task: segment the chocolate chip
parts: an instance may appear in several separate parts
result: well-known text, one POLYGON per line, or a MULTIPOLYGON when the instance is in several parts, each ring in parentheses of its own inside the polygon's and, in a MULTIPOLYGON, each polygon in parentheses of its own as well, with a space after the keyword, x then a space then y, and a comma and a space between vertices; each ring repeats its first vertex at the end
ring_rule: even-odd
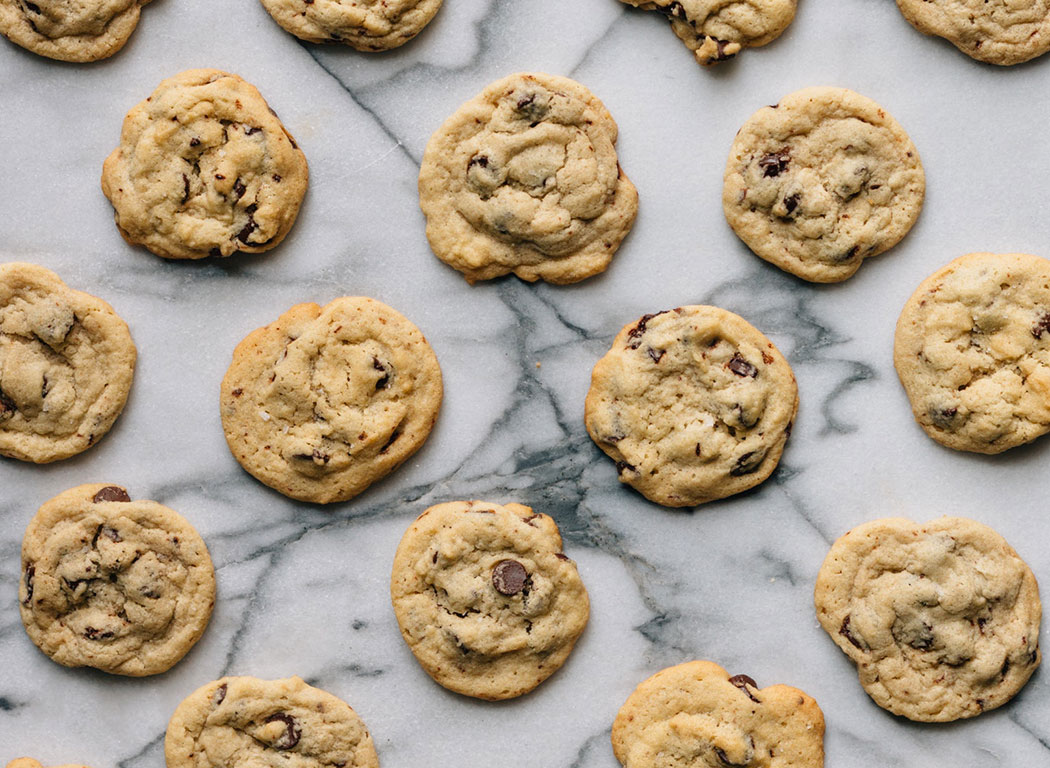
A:
POLYGON ((0 416, 5 415, 9 415, 13 413, 17 410, 16 404, 0 390, 0 416))
POLYGON ((488 168, 489 158, 484 155, 474 155, 468 163, 468 172, 471 167, 478 166, 482 168, 488 168))
POLYGON ((186 174, 181 174, 184 182, 184 193, 181 202, 183 205, 187 202, 190 196, 190 187, 188 178, 186 174))
POLYGON ((274 174, 273 173, 272 178, 274 182, 278 183, 282 181, 282 177, 278 174, 274 174))
POLYGON ((510 559, 505 559, 498 562, 493 568, 491 577, 494 588, 501 594, 507 596, 514 596, 523 590, 528 574, 525 568, 520 562, 510 559))
POLYGON ((731 476, 741 476, 753 473, 761 466, 765 456, 765 450, 760 451, 754 451, 745 453, 739 457, 730 472, 731 476))
POLYGON ((252 233, 257 229, 257 224, 254 219, 253 215, 258 206, 254 203, 246 207, 245 211, 248 217, 248 221, 242 229, 236 236, 242 243, 249 244, 248 239, 252 233))
POLYGON ((648 348, 647 352, 649 356, 653 361, 653 362, 658 364, 664 355, 666 350, 656 350, 652 348, 648 348))
POLYGON ((285 750, 294 748, 298 743, 301 737, 301 729, 294 717, 285 713, 276 713, 266 718, 264 722, 268 723, 275 722, 281 722, 285 724, 286 731, 277 739, 273 742, 271 746, 276 749, 285 750))
POLYGON ((850 630, 851 616, 847 615, 844 619, 839 630, 839 634, 843 636, 855 647, 863 651, 864 649, 860 642, 851 634, 850 630))
POLYGON ((191 147, 195 147, 200 145, 201 142, 199 138, 195 137, 192 137, 189 143, 191 147))
POLYGON ((717 51, 714 61, 725 61, 734 58, 736 54, 735 53, 726 55, 725 48, 730 44, 729 41, 721 40, 716 39, 717 51))
POLYGON ((720 747, 712 747, 719 761, 725 766, 743 766, 749 763, 735 763, 730 760, 725 752, 720 747))
POLYGON ((784 199, 784 206, 788 214, 792 214, 799 204, 800 198, 800 194, 794 194, 784 199))
POLYGON ((1033 336, 1038 339, 1042 337, 1043 333, 1050 330, 1050 312, 1044 312, 1037 320, 1033 326, 1031 331, 1033 336))
POLYGON ((231 391, 231 395, 234 397, 240 397, 243 393, 243 389, 241 388, 237 388, 231 391))
POLYGON ((380 451, 380 454, 385 454, 392 445, 400 436, 401 432, 398 427, 391 435, 380 451))
POLYGON ((635 472, 637 467, 625 461, 617 461, 616 464, 617 471, 621 474, 625 471, 635 472))
POLYGON ((842 257, 843 262, 844 261, 850 260, 856 257, 859 252, 859 246, 855 245, 842 257))
POLYGON ((314 449, 312 453, 311 457, 315 462, 319 462, 323 464, 327 464, 330 460, 330 455, 325 453, 318 449, 314 449))
POLYGON ((756 378, 758 374, 757 368, 742 357, 739 353, 735 353, 728 364, 729 369, 738 376, 756 378))
POLYGON ((110 639, 114 637, 114 632, 110 631, 104 631, 90 626, 85 628, 83 635, 86 638, 93 641, 110 639))
POLYGON ((225 180, 225 175, 221 174, 215 174, 215 179, 220 180, 225 180))
POLYGON ((516 105, 516 109, 520 111, 524 110, 534 104, 535 98, 535 94, 528 95, 519 99, 516 105))
POLYGON ((24 576, 24 582, 26 589, 26 597, 23 603, 28 606, 32 600, 34 589, 35 564, 30 564, 26 569, 24 576))
POLYGON ((923 630, 907 642, 909 646, 917 650, 928 650, 933 646, 934 638, 932 631, 932 626, 923 623, 923 630))
POLYGON ((742 691, 754 702, 759 703, 761 702, 748 690, 748 686, 757 689, 758 687, 755 681, 747 675, 740 674, 731 677, 727 680, 742 691))
POLYGON ((559 559, 559 560, 568 561, 571 559, 563 553, 555 553, 555 557, 559 559))
POLYGON ((103 502, 130 502, 131 500, 125 489, 115 486, 106 486, 97 491, 92 500, 96 503, 103 502))
POLYGON ((763 171, 763 177, 778 177, 787 167, 790 160, 790 155, 787 147, 779 152, 766 154, 758 160, 758 165, 763 171))
POLYGON ((984 618, 977 618, 977 624, 978 628, 981 635, 984 635, 984 628, 988 620, 984 618))
POLYGON ((681 3, 676 0, 664 8, 658 9, 670 18, 674 18, 682 20, 687 20, 685 11, 681 3))
POLYGON ((210 250, 209 255, 213 257, 221 257, 222 255, 221 251, 218 247, 214 247, 210 250))
POLYGON ((213 706, 217 706, 223 702, 227 694, 228 687, 226 683, 222 683, 212 695, 212 700, 213 706))
POLYGON ((233 188, 238 200, 244 195, 246 191, 246 187, 239 177, 234 182, 233 188))
POLYGON ((629 349, 638 349, 641 342, 641 338, 646 331, 648 322, 654 318, 667 312, 666 310, 655 313, 647 314, 640 318, 636 325, 628 331, 629 349))
POLYGON ((245 126, 245 134, 249 136, 262 131, 261 127, 251 126, 245 126))
POLYGON ((1010 668, 1011 664, 1009 658, 1006 658, 1000 670, 1000 677, 1005 678, 1010 668))
POLYGON ((951 429, 959 408, 953 406, 948 408, 934 408, 929 413, 931 419, 936 427, 943 429, 951 429))
POLYGON ((388 385, 390 380, 390 373, 385 365, 379 361, 377 357, 373 355, 373 368, 378 371, 382 372, 384 374, 377 381, 374 388, 377 390, 385 389, 388 385))

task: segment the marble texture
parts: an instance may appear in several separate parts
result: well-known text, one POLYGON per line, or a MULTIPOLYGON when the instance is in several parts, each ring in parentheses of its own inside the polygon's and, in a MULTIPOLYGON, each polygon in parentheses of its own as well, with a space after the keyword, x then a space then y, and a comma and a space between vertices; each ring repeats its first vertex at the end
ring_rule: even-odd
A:
POLYGON ((617 710, 636 683, 661 667, 695 658, 708 658, 763 685, 789 682, 814 696, 827 714, 827 766, 1050 765, 1050 682, 1041 670, 1011 704, 971 721, 947 725, 914 725, 878 709, 857 684, 853 667, 818 627, 811 588, 830 542, 853 525, 879 516, 967 515, 997 528, 1050 585, 1050 531, 1045 524, 1050 438, 994 457, 958 454, 933 443, 914 423, 891 363, 893 326, 908 294, 934 269, 966 251, 1018 251, 1050 256, 1050 102, 1040 97, 1050 76, 1050 57, 1007 70, 973 62, 944 41, 917 34, 888 0, 801 0, 797 19, 781 39, 714 70, 702 70, 660 17, 610 0, 448 0, 432 24, 412 43, 382 56, 302 43, 279 29, 256 0, 154 0, 123 53, 95 65, 46 61, 0 39, 0 257, 38 262, 111 303, 130 325, 141 355, 128 406, 109 436, 79 458, 41 467, 0 460, 0 764, 21 754, 102 768, 162 766, 164 728, 178 701, 198 686, 222 674, 299 675, 349 701, 370 726, 384 768, 433 765, 615 768, 608 733, 617 710), (620 123, 620 159, 642 196, 638 223, 605 274, 568 288, 523 284, 512 277, 472 287, 429 253, 415 191, 418 163, 428 136, 457 106, 495 78, 526 68, 575 77, 594 90, 620 123), (447 394, 437 427, 426 446, 398 472, 350 502, 323 508, 293 502, 260 485, 240 469, 225 447, 218 413, 218 385, 236 342, 295 303, 345 295, 372 295, 405 313, 427 334, 443 367, 447 394), (590 370, 621 326, 647 312, 688 303, 712 303, 738 312, 772 337, 796 369, 801 409, 779 471, 756 491, 692 511, 662 510, 616 480, 615 466, 588 440, 581 419, 590 370), (529 696, 495 705, 447 693, 423 674, 400 638, 388 598, 389 564, 404 528, 430 503, 465 498, 524 502, 555 517, 592 596, 592 622, 564 668, 529 696), (202 642, 168 674, 139 681, 57 666, 28 642, 15 607, 21 534, 39 504, 66 488, 93 481, 118 483, 180 511, 201 530, 217 566, 219 603, 202 642), (102 161, 116 144, 123 114, 168 75, 199 65, 228 69, 256 84, 306 151, 312 180, 299 221, 283 245, 265 255, 172 264, 121 241, 98 183, 102 161), (848 86, 882 103, 912 135, 928 172, 927 204, 913 233, 842 285, 816 286, 796 280, 750 254, 724 223, 720 202, 722 169, 735 131, 755 109, 799 88, 819 84, 848 86))

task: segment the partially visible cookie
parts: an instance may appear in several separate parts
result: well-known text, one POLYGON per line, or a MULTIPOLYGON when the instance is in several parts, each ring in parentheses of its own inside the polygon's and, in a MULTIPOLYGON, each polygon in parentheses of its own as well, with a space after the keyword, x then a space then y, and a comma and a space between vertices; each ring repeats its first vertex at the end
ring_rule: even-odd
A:
POLYGON ((164 258, 193 259, 244 252, 255 253, 273 248, 285 237, 295 221, 307 187, 308 171, 305 156, 256 88, 238 76, 211 69, 195 69, 162 81, 150 97, 133 108, 125 117, 119 145, 104 162, 101 188, 115 209, 115 221, 124 239, 134 245, 142 245, 164 258))
POLYGON ((105 435, 123 409, 131 386, 137 352, 126 324, 107 303, 95 297, 69 288, 54 272, 38 266, 22 263, 0 264, 0 455, 37 463, 46 463, 67 458, 86 450, 105 435))
POLYGON ((872 100, 844 88, 817 87, 800 90, 753 114, 735 137, 724 172, 723 211, 730 226, 755 254, 788 272, 813 282, 838 282, 851 276, 865 259, 890 249, 906 235, 919 215, 924 200, 925 177, 916 147, 896 120, 872 100))
POLYGON ((620 0, 625 3, 647 10, 657 10, 669 19, 674 32, 694 54, 699 63, 706 66, 731 59, 744 48, 763 46, 779 37, 795 17, 797 0, 620 0))
MULTIPOLYGON (((45 768, 40 762, 32 758, 24 757, 22 758, 17 758, 8 763, 6 768, 45 768)), ((63 764, 65 765, 55 766, 52 768, 86 768, 88 767, 76 764, 63 764)))
POLYGON ((378 760, 371 736, 361 718, 342 700, 325 691, 308 685, 298 677, 271 681, 250 677, 225 677, 202 686, 186 698, 177 708, 168 724, 164 745, 167 768, 237 768, 241 766, 289 766, 293 768, 378 768, 378 760))
POLYGON ((905 304, 896 327, 894 363, 918 424, 935 440, 952 449, 992 454, 1029 442, 1050 431, 1050 261, 1034 255, 975 253, 959 257, 927 278, 905 304))
POLYGON ((798 407, 798 388, 788 362, 763 334, 739 316, 714 306, 688 306, 644 316, 620 330, 609 352, 595 365, 585 407, 585 423, 592 440, 616 462, 620 481, 632 486, 653 502, 672 507, 691 506, 739 493, 764 481, 777 466, 798 407))
POLYGON ((1050 48, 1050 2, 1045 0, 929 0, 897 0, 898 7, 905 18, 920 32, 945 38, 959 49, 976 60, 999 65, 1011 65, 1021 63, 1045 54, 1050 48))
POLYGON ((441 503, 426 510, 406 531, 395 556, 391 580, 391 598, 402 635, 424 670, 439 684, 461 694, 491 700, 514 698, 535 688, 563 664, 589 619, 589 600, 575 565, 562 551, 562 541, 554 519, 519 504, 498 505, 479 501, 441 503))
POLYGON ((576 282, 603 271, 632 225, 637 212, 637 191, 619 167, 616 151, 617 127, 606 107, 583 85, 567 78, 537 73, 519 73, 494 82, 456 111, 429 140, 419 174, 420 205, 427 218, 427 237, 436 256, 462 273, 470 283, 512 273, 525 280, 562 284, 576 282))
POLYGON ((945 517, 922 524, 898 517, 876 520, 852 529, 835 542, 820 569, 814 593, 818 619, 835 643, 856 663, 861 684, 878 706, 915 721, 940 722, 972 717, 1006 703, 1023 687, 1042 659, 1039 649, 1041 607, 1036 580, 1031 570, 999 534, 985 525, 963 518, 945 517))
POLYGON ((423 445, 435 422, 443 394, 441 371, 435 354, 417 327, 394 309, 367 297, 342 297, 323 307, 311 303, 296 305, 270 324, 251 333, 238 345, 221 386, 221 415, 227 443, 238 462, 261 482, 292 498, 319 503, 347 500, 392 471, 423 445))
POLYGON ((260 0, 269 14, 287 31, 301 39, 316 43, 343 42, 360 51, 383 51, 401 46, 419 34, 435 15, 442 5, 442 0, 260 0))
POLYGON ((137 26, 141 9, 149 0, 51 0, 0 0, 0 34, 22 47, 45 57, 71 62, 89 62, 106 58, 120 50, 137 26))
POLYGON ((70 489, 45 503, 28 525, 22 544, 22 577, 19 587, 20 614, 30 639, 49 657, 67 667, 87 666, 122 675, 141 676, 163 673, 179 661, 200 638, 209 620, 215 600, 214 570, 206 547, 196 530, 180 515, 155 501, 131 500, 124 487, 92 483, 70 489))
POLYGON ((641 683, 622 706, 613 724, 611 738, 615 756, 625 768, 666 768, 682 766, 721 768, 728 766, 762 766, 766 768, 821 768, 824 763, 824 717, 817 703, 800 689, 780 684, 760 689, 748 675, 730 675, 718 665, 708 661, 694 661, 664 669, 641 683))

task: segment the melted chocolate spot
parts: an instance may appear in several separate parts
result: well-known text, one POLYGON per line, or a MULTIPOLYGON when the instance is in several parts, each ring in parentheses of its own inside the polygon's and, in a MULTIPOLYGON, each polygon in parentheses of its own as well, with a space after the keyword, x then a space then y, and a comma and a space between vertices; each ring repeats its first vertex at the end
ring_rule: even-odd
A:
POLYGON ((838 633, 843 636, 855 647, 861 650, 864 650, 859 641, 851 634, 850 630, 851 616, 847 615, 844 619, 838 633))
POLYGON ((257 209, 257 205, 253 203, 246 208, 245 211, 248 217, 248 221, 242 229, 236 236, 242 243, 249 244, 248 239, 252 233, 257 229, 257 224, 254 219, 253 214, 257 209))
POLYGON ((729 369, 738 376, 756 378, 758 374, 757 368, 742 357, 739 353, 735 353, 728 364, 729 369))
POLYGON ((763 461, 765 456, 765 451, 754 451, 745 453, 739 457, 730 472, 730 476, 741 476, 753 473, 759 468, 763 461))
POLYGON ((648 348, 647 352, 649 356, 653 361, 653 362, 658 364, 664 355, 666 350, 657 350, 652 348, 648 348))
POLYGON ((276 713, 266 718, 264 722, 268 723, 275 722, 281 722, 285 724, 286 730, 280 737, 273 742, 272 747, 276 749, 285 750, 294 748, 298 743, 301 737, 301 729, 294 717, 285 713, 276 713))
POLYGON ((617 461, 616 464, 617 471, 621 474, 625 471, 629 471, 633 472, 636 471, 636 467, 633 465, 625 461, 617 461))
POLYGON ((233 187, 233 190, 238 200, 244 195, 246 191, 246 187, 243 183, 240 178, 235 180, 233 187))
POLYGON ((794 194, 784 199, 784 203, 787 213, 790 214, 794 212, 798 205, 800 200, 800 194, 794 194))
POLYGON ((114 637, 114 632, 110 631, 104 631, 90 626, 85 628, 83 635, 86 638, 90 640, 97 641, 110 639, 114 637))
POLYGON ((786 148, 776 153, 769 153, 760 158, 758 162, 759 167, 763 170, 763 177, 778 177, 787 167, 790 160, 789 150, 786 148))
POLYGON ((379 361, 377 357, 373 356, 373 368, 378 371, 382 372, 383 374, 377 381, 374 388, 377 390, 385 389, 388 385, 390 380, 390 373, 385 365, 379 361))
POLYGON ((501 594, 507 596, 513 596, 523 591, 528 574, 525 568, 520 562, 510 559, 505 559, 500 561, 494 566, 491 577, 494 588, 501 594))
POLYGON ((26 589, 26 597, 22 604, 26 605, 30 605, 33 596, 34 588, 35 564, 29 564, 26 569, 24 577, 24 582, 26 589))
POLYGON ((731 677, 727 680, 742 691, 753 701, 757 703, 762 703, 750 691, 748 687, 757 689, 758 687, 755 681, 747 675, 740 674, 731 677))
POLYGON ((643 315, 632 329, 629 330, 627 337, 629 341, 628 346, 631 349, 638 349, 641 342, 641 338, 646 331, 648 321, 659 315, 664 314, 668 311, 666 310, 660 312, 643 315))
POLYGON ((115 486, 106 486, 97 491, 92 500, 94 503, 105 502, 130 502, 131 500, 125 489, 115 486))

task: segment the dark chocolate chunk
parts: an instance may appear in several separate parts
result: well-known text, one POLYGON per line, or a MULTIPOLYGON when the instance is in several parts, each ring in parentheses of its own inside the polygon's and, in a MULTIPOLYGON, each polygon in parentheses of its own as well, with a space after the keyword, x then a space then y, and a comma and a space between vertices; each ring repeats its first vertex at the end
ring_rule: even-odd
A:
POLYGON ((190 196, 190 187, 188 178, 186 174, 181 174, 184 182, 184 191, 181 203, 184 204, 187 202, 190 196))
POLYGON ((652 348, 648 348, 647 352, 649 356, 653 361, 653 362, 658 364, 664 355, 666 350, 657 350, 652 348))
POLYGON ((97 491, 92 500, 96 503, 105 501, 110 502, 130 502, 131 498, 124 489, 117 486, 106 486, 97 491))
POLYGON ((105 631, 89 626, 84 629, 83 636, 90 640, 106 640, 114 637, 114 632, 110 631, 105 631))
POLYGON ((935 426, 944 429, 951 429, 959 408, 953 406, 948 408, 935 408, 930 411, 929 415, 935 426))
POLYGON ((844 261, 850 260, 856 257, 859 252, 859 246, 855 245, 842 257, 843 262, 844 261))
POLYGON ((1038 339, 1042 337, 1043 333, 1050 330, 1050 312, 1044 312, 1037 320, 1033 326, 1031 331, 1033 336, 1038 339))
POLYGON ((758 374, 757 368, 742 357, 739 353, 735 353, 728 364, 729 369, 738 376, 756 378, 758 374))
POLYGON ((278 174, 273 174, 272 178, 274 182, 278 183, 282 181, 282 177, 278 174))
POLYGON ((262 131, 261 127, 251 126, 245 126, 245 134, 249 136, 262 131))
POLYGON ((282 712, 273 714, 266 718, 264 722, 268 723, 275 722, 282 722, 285 726, 285 732, 271 744, 274 749, 286 750, 294 748, 298 743, 301 737, 301 728, 294 717, 288 714, 282 712))
POLYGON ((248 221, 236 237, 243 243, 248 244, 248 239, 252 233, 257 229, 257 224, 254 219, 253 215, 258 206, 254 203, 246 207, 245 211, 248 217, 248 221))
POLYGON ((233 190, 234 191, 238 200, 244 195, 246 191, 246 187, 239 177, 234 181, 233 190))
POLYGON ((212 695, 212 700, 213 706, 217 706, 222 703, 226 696, 228 688, 227 683, 222 683, 212 695))
POLYGON ((628 331, 627 337, 629 341, 628 346, 631 349, 638 349, 641 342, 641 338, 646 331, 648 321, 659 315, 664 314, 668 311, 666 310, 655 313, 647 314, 640 318, 634 327, 628 331))
POLYGON ((863 651, 864 649, 860 642, 851 634, 850 630, 851 616, 847 615, 844 619, 840 627, 839 634, 843 636, 855 647, 863 651))
POLYGON ((792 214, 797 207, 800 200, 800 195, 796 193, 788 197, 784 197, 784 202, 785 208, 788 214, 792 214))
POLYGON ((786 169, 790 160, 789 148, 786 148, 775 153, 769 153, 760 158, 758 162, 759 167, 763 170, 763 177, 777 177, 786 169))
POLYGON ((510 559, 505 559, 498 562, 493 568, 491 577, 494 588, 501 594, 508 596, 516 595, 523 590, 528 574, 525 568, 520 562, 510 559))
POLYGON ((34 589, 35 564, 29 564, 24 575, 24 582, 26 589, 26 597, 24 601, 24 605, 29 605, 32 600, 34 589))
POLYGON ((720 763, 725 766, 744 766, 749 763, 735 763, 730 760, 724 750, 718 747, 712 747, 720 763))
POLYGON ((192 137, 189 143, 191 147, 195 147, 200 145, 201 141, 198 137, 192 137))
POLYGON ((729 41, 721 40, 716 39, 717 51, 714 61, 725 61, 733 58, 737 55, 735 53, 726 55, 725 48, 729 45, 729 41))
POLYGON ((0 417, 13 414, 17 409, 16 404, 0 390, 0 417))
POLYGON ((474 155, 468 163, 468 172, 471 167, 478 166, 482 168, 488 168, 489 158, 484 155, 474 155))
POLYGON ((555 553, 555 557, 559 559, 559 560, 568 561, 571 559, 563 553, 555 553))
POLYGON ((400 437, 401 432, 400 427, 393 432, 389 438, 380 451, 380 454, 385 454, 396 440, 400 437))
POLYGON ((240 397, 243 393, 243 389, 241 388, 237 388, 231 391, 231 395, 234 397, 240 397))
POLYGON ((629 471, 633 472, 637 471, 635 466, 625 461, 617 461, 616 464, 617 471, 621 474, 625 471, 629 471))
POLYGON ((740 476, 750 474, 756 471, 761 465, 765 456, 765 450, 755 451, 745 453, 739 457, 730 472, 731 476, 740 476))
POLYGON ((748 686, 757 689, 758 687, 755 681, 747 675, 740 674, 730 677, 728 681, 742 691, 753 701, 757 703, 762 703, 750 691, 748 686))
POLYGON ((373 368, 378 371, 382 372, 383 374, 377 381, 375 385, 375 390, 380 390, 385 388, 388 386, 390 379, 390 372, 385 364, 379 361, 377 357, 373 355, 373 368))

